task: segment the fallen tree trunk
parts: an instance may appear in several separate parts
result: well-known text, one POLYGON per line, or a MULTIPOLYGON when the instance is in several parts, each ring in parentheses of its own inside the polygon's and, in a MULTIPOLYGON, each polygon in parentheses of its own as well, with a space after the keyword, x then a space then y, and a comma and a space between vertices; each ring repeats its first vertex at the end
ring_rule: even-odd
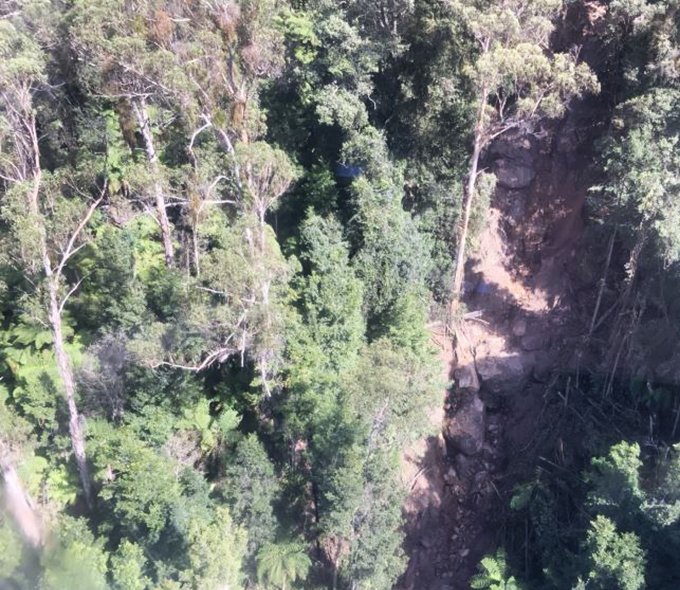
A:
POLYGON ((5 495, 5 506, 7 511, 16 523, 25 539, 35 548, 42 546, 44 539, 44 529, 41 521, 28 494, 25 490, 11 461, 5 455, 0 461, 0 467, 2 471, 5 495))

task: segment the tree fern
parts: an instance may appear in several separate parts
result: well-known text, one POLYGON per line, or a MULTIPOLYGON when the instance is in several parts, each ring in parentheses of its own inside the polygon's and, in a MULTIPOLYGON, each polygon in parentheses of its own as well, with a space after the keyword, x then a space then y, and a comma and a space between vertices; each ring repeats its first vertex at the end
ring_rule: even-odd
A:
POLYGON ((283 543, 271 543, 264 546, 258 554, 257 574, 261 581, 267 580, 272 585, 283 590, 287 590, 290 584, 300 578, 305 578, 311 565, 311 560, 305 552, 305 545, 295 542, 285 542, 283 543))
POLYGON ((508 569, 505 551, 501 549, 496 552, 495 556, 488 556, 482 559, 479 567, 480 573, 473 576, 470 581, 470 587, 476 590, 486 589, 491 590, 521 590, 520 586, 512 576, 508 576, 508 569))

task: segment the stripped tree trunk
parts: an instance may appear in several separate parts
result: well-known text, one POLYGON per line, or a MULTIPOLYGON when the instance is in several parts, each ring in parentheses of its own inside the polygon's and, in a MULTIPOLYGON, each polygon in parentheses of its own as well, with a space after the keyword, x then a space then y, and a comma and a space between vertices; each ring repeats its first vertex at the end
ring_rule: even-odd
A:
POLYGON ((14 465, 10 460, 4 443, 0 443, 0 467, 4 483, 4 496, 6 509, 12 517, 21 531, 25 539, 35 548, 42 546, 44 539, 44 532, 41 520, 33 507, 33 503, 24 488, 19 478, 14 465))
POLYGON ((607 278, 612 256, 614 244, 618 228, 616 225, 609 240, 608 252, 603 276, 601 280, 595 307, 593 313, 586 341, 589 342, 595 328, 597 318, 601 304, 604 291, 606 284, 607 278))
POLYGON ((466 243, 469 229, 469 223, 474 195, 481 148, 481 138, 476 137, 469 175, 466 186, 463 219, 456 260, 456 267, 452 292, 454 299, 460 295, 464 275, 466 243))
POLYGON ((193 261, 196 278, 200 276, 200 252, 198 230, 198 221, 194 227, 192 231, 192 239, 193 261))
POLYGON ((153 189, 157 218, 161 231, 166 263, 167 267, 172 267, 174 263, 174 251, 171 226, 167 214, 167 206, 160 178, 160 171, 146 102, 143 97, 132 101, 133 110, 142 135, 147 160, 153 179, 153 189))
POLYGON ((58 285, 55 277, 48 277, 48 287, 50 300, 49 319, 53 336, 53 346, 58 368, 65 392, 69 414, 69 431, 75 458, 88 507, 92 509, 93 503, 89 469, 87 463, 84 438, 81 418, 76 403, 76 386, 71 364, 65 349, 62 327, 62 318, 57 289, 58 285))
POLYGON ((460 234, 456 259, 456 267, 452 291, 452 312, 457 307, 457 300, 461 293, 461 289, 464 275, 466 245, 469 229, 469 224, 471 213, 481 152, 483 148, 484 128, 484 113, 488 96, 489 95, 485 87, 480 94, 480 103, 475 130, 475 134, 473 152, 470 168, 466 185, 463 218, 463 223, 460 234))
MULTIPOLYGON (((33 259, 28 263, 31 272, 39 273, 41 266, 45 279, 40 281, 47 287, 49 299, 48 315, 53 337, 53 347, 69 410, 69 433, 87 504, 92 507, 92 491, 86 459, 84 439, 81 420, 76 403, 76 388, 72 369, 65 349, 62 328, 62 313, 64 304, 68 298, 78 288, 79 282, 61 300, 59 294, 60 280, 68 260, 77 250, 75 243, 104 196, 106 184, 99 198, 92 202, 66 243, 60 244, 51 252, 52 245, 47 238, 47 226, 41 205, 42 172, 39 139, 36 121, 36 110, 33 104, 33 80, 25 77, 10 92, 12 99, 7 102, 6 113, 15 138, 17 155, 21 160, 20 165, 12 165, 10 174, 4 177, 5 180, 27 188, 25 194, 29 223, 37 230, 35 236, 39 258, 33 259), (59 261, 53 265, 52 254, 59 261)), ((11 464, 7 462, 7 452, 0 441, 0 467, 3 471, 6 484, 13 487, 20 484, 11 464)))
POLYGON ((34 118, 30 125, 34 139, 33 186, 29 194, 29 207, 36 223, 40 224, 39 230, 39 241, 41 260, 48 287, 49 301, 49 321, 53 336, 53 347, 68 406, 69 416, 69 430, 72 447, 88 507, 92 507, 92 492, 86 458, 85 445, 80 416, 76 404, 76 391, 75 382, 71 366, 65 349, 62 328, 62 310, 58 294, 60 267, 59 265, 55 274, 48 250, 44 226, 39 204, 40 192, 40 186, 42 175, 39 157, 39 151, 34 118))
POLYGON ((640 227, 635 244, 630 254, 628 262, 626 264, 626 271, 627 275, 625 283, 625 290, 623 295, 622 306, 624 311, 628 305, 637 274, 639 263, 639 259, 647 239, 648 231, 646 227, 640 227))

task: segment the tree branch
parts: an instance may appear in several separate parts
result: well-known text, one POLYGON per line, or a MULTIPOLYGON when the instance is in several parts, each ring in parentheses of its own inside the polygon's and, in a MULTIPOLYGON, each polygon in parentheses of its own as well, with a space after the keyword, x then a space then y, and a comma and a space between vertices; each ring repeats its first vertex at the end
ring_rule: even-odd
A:
POLYGON ((63 253, 60 261, 54 272, 56 277, 60 276, 66 263, 79 248, 74 250, 75 243, 79 235, 90 220, 96 209, 103 199, 107 189, 107 183, 105 182, 99 197, 94 201, 93 201, 78 225, 72 234, 63 253))
POLYGON ((63 311, 65 305, 68 300, 73 293, 76 292, 83 280, 92 273, 88 273, 76 282, 76 283, 68 292, 61 301, 59 305, 59 314, 61 315, 63 311))

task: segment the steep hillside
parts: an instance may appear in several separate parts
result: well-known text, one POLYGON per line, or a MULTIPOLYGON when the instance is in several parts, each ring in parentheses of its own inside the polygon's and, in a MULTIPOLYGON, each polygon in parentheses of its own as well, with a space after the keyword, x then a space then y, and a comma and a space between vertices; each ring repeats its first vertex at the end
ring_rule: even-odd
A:
MULTIPOLYGON (((562 120, 543 122, 531 132, 510 133, 495 141, 483 156, 484 166, 496 175, 497 185, 487 220, 465 274, 465 316, 455 327, 454 348, 449 367, 454 385, 447 398, 441 438, 430 439, 427 453, 416 464, 421 468, 407 504, 409 567, 398 588, 444 590, 465 589, 481 558, 504 543, 506 512, 514 486, 534 470, 541 460, 552 461, 578 451, 579 442, 568 438, 570 429, 560 426, 577 419, 569 407, 570 390, 557 381, 562 372, 577 371, 597 284, 583 285, 579 277, 578 256, 586 215, 584 207, 588 190, 595 183, 594 144, 606 129, 609 113, 602 100, 590 98, 574 100, 562 120)), ((598 40, 595 34, 599 11, 597 2, 574 7, 555 43, 581 42, 583 54, 597 64, 598 40)), ((445 352, 447 348, 439 334, 436 338, 445 352)))

